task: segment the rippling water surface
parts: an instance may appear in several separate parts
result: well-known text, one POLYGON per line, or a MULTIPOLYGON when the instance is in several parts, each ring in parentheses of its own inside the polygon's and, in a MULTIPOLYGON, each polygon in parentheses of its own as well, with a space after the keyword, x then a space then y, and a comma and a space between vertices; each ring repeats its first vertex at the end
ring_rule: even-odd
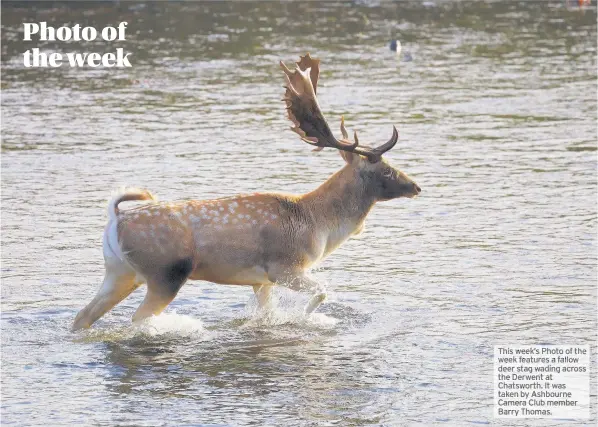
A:
MULTIPOLYGON (((2 8, 2 423, 8 425, 446 425, 493 424, 492 346, 506 343, 595 344, 596 328, 596 9, 567 8, 565 2, 407 2, 396 4, 361 1, 322 5, 315 3, 204 4, 96 3, 2 8), (314 153, 291 132, 283 113, 280 59, 290 63, 306 50, 323 60, 319 99, 335 130, 341 114, 364 141, 385 142, 396 123, 402 139, 387 158, 413 177, 424 190, 419 198, 382 203, 371 212, 364 235, 346 243, 317 268, 314 276, 326 283, 331 299, 309 320, 299 313, 304 300, 289 291, 277 290, 278 309, 269 315, 256 314, 252 289, 189 282, 163 315, 133 327, 129 319, 145 293, 141 288, 88 331, 73 334, 68 330, 76 314, 96 293, 103 276, 101 241, 110 191, 124 184, 148 188, 163 200, 222 196, 264 190, 303 192, 313 189, 344 163, 333 150, 314 153), (22 42, 21 23, 41 21, 102 26, 129 21, 125 50, 132 52, 132 70, 23 69, 21 53, 36 45, 48 51, 111 50, 117 46, 22 42), (402 41, 404 56, 397 58, 386 46, 395 37, 402 41)), ((595 425, 596 406, 589 421, 539 420, 501 421, 501 425, 595 425)))

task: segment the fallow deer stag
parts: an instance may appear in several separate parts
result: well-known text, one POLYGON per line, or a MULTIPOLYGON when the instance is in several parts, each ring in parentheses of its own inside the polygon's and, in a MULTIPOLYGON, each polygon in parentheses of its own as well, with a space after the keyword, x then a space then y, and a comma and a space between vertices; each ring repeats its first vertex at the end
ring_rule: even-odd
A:
POLYGON ((75 318, 73 330, 90 327, 93 323, 143 283, 147 283, 147 292, 144 300, 133 316, 133 322, 161 313, 188 279, 209 281, 221 284, 252 285, 260 307, 268 305, 273 285, 281 285, 297 291, 309 292, 312 296, 304 309, 307 314, 312 313, 326 298, 325 290, 307 272, 310 267, 322 260, 347 239, 363 230, 365 218, 376 202, 402 197, 414 197, 420 193, 420 187, 405 174, 389 165, 381 156, 399 140, 396 127, 389 141, 375 148, 360 145, 356 133, 352 143, 341 119, 342 140, 335 139, 320 109, 316 97, 320 61, 307 54, 298 61, 295 71, 291 71, 281 62, 287 85, 284 99, 294 131, 306 142, 321 149, 328 147, 337 149, 347 164, 315 190, 303 195, 261 193, 201 201, 188 201, 156 203, 148 191, 128 189, 115 196, 108 205, 109 219, 104 235, 105 279, 97 295, 75 318), (122 201, 150 201, 146 205, 121 212, 118 207, 122 201))

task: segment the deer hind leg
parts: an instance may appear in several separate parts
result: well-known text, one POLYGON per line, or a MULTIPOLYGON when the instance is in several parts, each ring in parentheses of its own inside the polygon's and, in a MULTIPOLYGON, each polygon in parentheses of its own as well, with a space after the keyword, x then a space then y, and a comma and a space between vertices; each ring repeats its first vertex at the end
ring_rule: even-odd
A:
POLYGON ((147 288, 147 292, 144 300, 138 308, 133 316, 133 323, 161 313, 176 296, 180 289, 187 280, 193 269, 192 258, 186 258, 175 262, 163 269, 156 277, 148 278, 147 288))
POLYGON ((134 291, 141 283, 136 277, 136 272, 124 264, 106 263, 106 270, 104 280, 102 286, 92 301, 83 309, 78 313, 72 326, 73 331, 89 327, 96 321, 134 291))

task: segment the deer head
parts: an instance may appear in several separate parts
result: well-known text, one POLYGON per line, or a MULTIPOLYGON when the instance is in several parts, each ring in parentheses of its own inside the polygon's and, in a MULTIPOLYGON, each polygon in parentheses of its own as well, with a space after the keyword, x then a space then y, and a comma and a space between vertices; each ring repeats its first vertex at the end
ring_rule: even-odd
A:
POLYGON ((355 131, 352 143, 350 139, 342 117, 340 128, 343 139, 337 140, 333 135, 321 111, 316 97, 317 85, 319 74, 319 60, 311 58, 309 53, 300 58, 294 71, 290 71, 281 60, 280 64, 285 74, 287 85, 284 100, 287 106, 288 118, 295 124, 291 129, 299 135, 303 141, 316 147, 316 152, 328 147, 338 149, 341 155, 350 167, 354 168, 358 174, 363 180, 364 184, 377 200, 388 200, 400 197, 414 197, 420 193, 420 187, 404 173, 393 167, 383 158, 383 154, 393 148, 398 140, 398 132, 394 125, 391 138, 383 144, 373 148, 361 145, 355 131))

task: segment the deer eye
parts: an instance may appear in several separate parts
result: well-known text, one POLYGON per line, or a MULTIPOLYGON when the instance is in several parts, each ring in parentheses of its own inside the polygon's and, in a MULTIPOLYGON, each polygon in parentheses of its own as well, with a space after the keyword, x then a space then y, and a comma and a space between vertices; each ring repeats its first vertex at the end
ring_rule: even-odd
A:
POLYGON ((383 172, 383 176, 387 178, 389 178, 391 177, 393 172, 391 168, 386 168, 383 172))

